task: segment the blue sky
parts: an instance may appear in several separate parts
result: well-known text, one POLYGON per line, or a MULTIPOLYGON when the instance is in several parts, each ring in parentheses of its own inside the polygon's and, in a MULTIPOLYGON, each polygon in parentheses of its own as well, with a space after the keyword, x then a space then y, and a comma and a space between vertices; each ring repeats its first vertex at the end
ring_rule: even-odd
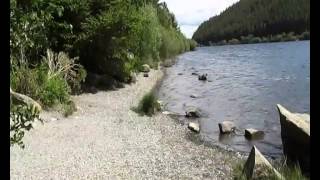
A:
POLYGON ((217 15, 228 7, 235 3, 239 1, 240 0, 163 0, 159 1, 161 2, 165 1, 170 11, 174 13, 179 25, 181 30, 186 36, 186 37, 191 38, 193 33, 202 22, 209 19, 211 17, 215 15, 217 15))

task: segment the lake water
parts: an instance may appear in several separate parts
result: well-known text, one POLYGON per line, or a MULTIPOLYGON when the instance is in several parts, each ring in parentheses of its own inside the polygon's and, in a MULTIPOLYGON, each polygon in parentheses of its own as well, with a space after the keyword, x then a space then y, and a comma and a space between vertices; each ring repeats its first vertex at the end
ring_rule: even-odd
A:
MULTIPOLYGON (((272 157, 277 157, 282 154, 282 149, 280 125, 278 112, 276 108, 276 104, 281 104, 289 110, 295 112, 306 113, 310 113, 310 41, 299 41, 295 42, 268 43, 258 44, 234 45, 207 47, 200 47, 195 51, 185 53, 177 57, 178 60, 176 64, 167 69, 167 74, 159 90, 159 98, 165 102, 167 110, 183 114, 185 113, 185 108, 190 105, 200 108, 204 115, 204 117, 199 118, 201 129, 200 135, 203 140, 212 144, 226 146, 237 151, 244 152, 249 152, 252 145, 256 145, 263 153, 272 157), (264 131, 265 135, 263 139, 252 141, 246 140, 243 135, 219 136, 219 132, 218 123, 225 120, 230 120, 234 122, 238 128, 244 131, 245 128, 253 128, 264 131), (197 76, 191 74, 195 72, 202 74, 207 72, 209 81, 199 81, 197 76), (200 96, 197 98, 190 98, 191 93, 200 96)), ((189 122, 189 119, 182 118, 180 122, 189 122)))

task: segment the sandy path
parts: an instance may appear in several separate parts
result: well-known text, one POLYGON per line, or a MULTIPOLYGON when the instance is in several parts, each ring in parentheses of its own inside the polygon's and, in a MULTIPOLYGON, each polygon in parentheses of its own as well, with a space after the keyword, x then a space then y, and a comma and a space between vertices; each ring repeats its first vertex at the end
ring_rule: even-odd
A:
POLYGON ((138 115, 129 109, 138 104, 141 97, 152 88, 156 81, 164 74, 160 71, 151 71, 148 78, 144 78, 140 73, 138 77, 138 82, 116 91, 99 92, 95 94, 84 94, 73 97, 78 107, 78 111, 68 118, 64 118, 54 113, 45 112, 41 115, 49 122, 38 125, 26 135, 24 140, 27 147, 23 150, 15 146, 10 149, 10 174, 12 179, 230 179, 230 162, 235 163, 238 159, 234 156, 217 149, 210 148, 203 145, 197 144, 189 139, 195 136, 185 128, 167 116, 162 114, 150 117, 138 115), (52 117, 59 119, 51 122, 52 117))

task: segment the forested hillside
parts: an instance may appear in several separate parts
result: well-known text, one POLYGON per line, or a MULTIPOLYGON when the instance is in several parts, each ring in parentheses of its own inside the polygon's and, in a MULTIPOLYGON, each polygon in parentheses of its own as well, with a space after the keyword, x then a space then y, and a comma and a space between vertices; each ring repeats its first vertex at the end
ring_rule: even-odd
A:
MULTIPOLYGON (((310 0, 240 0, 240 1, 231 6, 221 13, 220 15, 212 17, 208 20, 202 23, 193 35, 193 39, 202 44, 209 44, 209 42, 215 43, 220 42, 225 43, 231 41, 230 43, 237 43, 239 40, 243 42, 248 42, 248 39, 254 39, 254 37, 259 37, 259 39, 255 39, 254 42, 266 41, 294 40, 293 36, 302 34, 304 32, 309 32, 310 24, 310 0), (244 37, 249 35, 249 37, 244 37)), ((304 33, 302 37, 297 37, 301 39, 309 39, 309 33, 304 33)))
MULTIPOLYGON (((107 85, 112 82, 122 82, 126 83, 132 81, 132 73, 140 70, 143 64, 148 64, 152 67, 157 67, 158 63, 177 54, 194 49, 196 45, 194 41, 186 38, 180 31, 174 16, 169 10, 165 3, 161 3, 157 0, 10 0, 10 86, 13 92, 17 92, 28 96, 39 102, 45 108, 55 107, 60 104, 67 115, 75 109, 70 97, 70 93, 79 93, 88 74, 104 76, 103 83, 107 85)), ((25 118, 18 119, 30 111, 15 108, 12 100, 11 105, 13 123, 12 130, 28 127, 20 126, 25 118), (19 116, 15 115, 20 112, 19 116)), ((19 135, 11 138, 12 143, 19 142, 19 135)))

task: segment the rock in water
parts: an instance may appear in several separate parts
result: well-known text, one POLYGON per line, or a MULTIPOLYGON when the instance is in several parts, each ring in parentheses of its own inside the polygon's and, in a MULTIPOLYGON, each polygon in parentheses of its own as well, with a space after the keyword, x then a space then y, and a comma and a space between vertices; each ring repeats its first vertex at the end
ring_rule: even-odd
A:
POLYGON ((251 128, 247 128, 249 129, 245 129, 245 136, 246 138, 251 140, 252 139, 256 139, 263 138, 264 134, 264 132, 262 131, 251 128))
POLYGON ((224 121, 218 124, 220 132, 221 133, 223 134, 228 133, 234 132, 236 127, 235 126, 233 122, 229 121, 224 121))
POLYGON ((199 96, 195 94, 191 94, 190 97, 193 98, 197 98, 199 96))
POLYGON ((183 75, 183 73, 178 73, 178 75, 183 75))
POLYGON ((144 73, 143 76, 145 77, 149 77, 148 73, 144 73))
POLYGON ((197 118, 201 116, 201 113, 199 109, 195 107, 191 106, 189 107, 187 107, 186 111, 186 115, 184 116, 191 118, 189 117, 193 118, 197 118))
POLYGON ((192 75, 198 75, 198 73, 194 72, 193 71, 192 75))
POLYGON ((199 80, 203 80, 203 81, 207 80, 207 74, 201 74, 203 75, 199 75, 198 78, 199 80))
POLYGON ((279 112, 281 128, 281 135, 283 147, 283 152, 291 162, 296 162, 298 161, 301 168, 304 172, 310 172, 310 116, 307 114, 302 114, 292 113, 279 104, 277 104, 277 108, 279 112))
POLYGON ((168 111, 163 111, 162 114, 169 115, 170 114, 174 114, 168 111))
POLYGON ((142 67, 142 69, 143 67, 142 72, 150 72, 150 66, 147 64, 143 64, 142 67))
POLYGON ((159 100, 157 100, 156 103, 156 109, 160 111, 160 110, 164 109, 164 105, 163 101, 159 100))
POLYGON ((265 178, 266 179, 270 178, 272 171, 279 179, 283 179, 283 177, 275 168, 274 169, 270 163, 261 153, 254 145, 253 147, 246 162, 244 166, 243 172, 246 175, 247 179, 261 179, 265 178))
POLYGON ((200 127, 198 123, 193 122, 189 122, 188 126, 188 130, 189 129, 194 132, 199 133, 200 131, 200 127))

